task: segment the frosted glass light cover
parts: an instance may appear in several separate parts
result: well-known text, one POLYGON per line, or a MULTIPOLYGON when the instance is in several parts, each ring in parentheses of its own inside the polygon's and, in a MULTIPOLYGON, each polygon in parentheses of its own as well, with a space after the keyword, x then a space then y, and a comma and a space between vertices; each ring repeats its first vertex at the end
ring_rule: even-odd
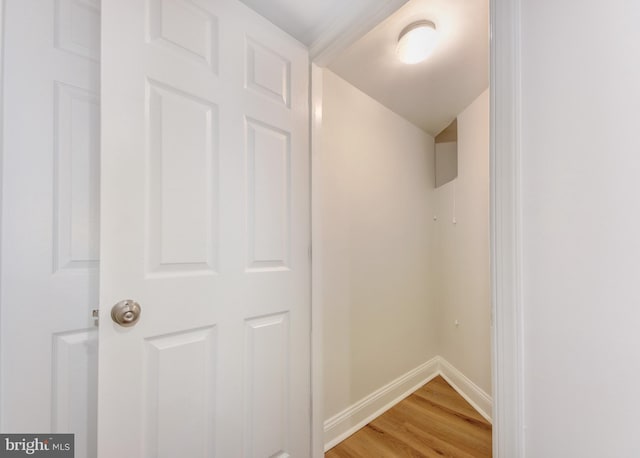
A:
POLYGON ((410 64, 415 64, 424 60, 430 55, 434 48, 437 40, 437 36, 435 26, 433 22, 424 20, 412 23, 403 29, 399 36, 398 43, 396 50, 397 56, 403 63, 410 64))

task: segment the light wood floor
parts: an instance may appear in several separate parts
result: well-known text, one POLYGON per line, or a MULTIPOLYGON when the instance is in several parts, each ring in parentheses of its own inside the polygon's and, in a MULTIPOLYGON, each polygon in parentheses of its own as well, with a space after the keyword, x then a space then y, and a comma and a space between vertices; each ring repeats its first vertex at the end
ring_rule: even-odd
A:
POLYGON ((491 425, 468 404, 442 377, 438 376, 407 398, 326 453, 325 458, 383 458, 406 457, 442 457, 467 458, 491 457, 491 425))

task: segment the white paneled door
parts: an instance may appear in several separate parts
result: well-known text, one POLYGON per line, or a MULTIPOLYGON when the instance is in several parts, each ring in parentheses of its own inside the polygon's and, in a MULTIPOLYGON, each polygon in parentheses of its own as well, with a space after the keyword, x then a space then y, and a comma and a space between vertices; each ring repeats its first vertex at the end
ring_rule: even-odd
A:
POLYGON ((0 431, 14 433, 75 432, 76 458, 96 457, 97 330, 90 311, 98 306, 100 114, 99 95, 100 7, 98 0, 5 0, 3 4, 3 65, 2 226, 0 299, 0 431))
POLYGON ((111 0, 102 2, 101 240, 98 423, 98 456, 102 458, 174 457, 310 457, 310 243, 308 111, 308 56, 306 48, 235 0, 111 0), (125 328, 111 321, 110 307, 125 298, 137 301, 142 308, 138 323, 125 328))
POLYGON ((77 458, 310 457, 310 330, 308 50, 236 0, 102 0, 32 0, 0 0, 3 10, 2 239, 0 265, 0 431, 5 432, 74 432, 77 458), (111 306, 126 298, 139 302, 142 315, 134 326, 123 327, 111 321, 111 306), (90 314, 100 304, 99 330, 90 314))

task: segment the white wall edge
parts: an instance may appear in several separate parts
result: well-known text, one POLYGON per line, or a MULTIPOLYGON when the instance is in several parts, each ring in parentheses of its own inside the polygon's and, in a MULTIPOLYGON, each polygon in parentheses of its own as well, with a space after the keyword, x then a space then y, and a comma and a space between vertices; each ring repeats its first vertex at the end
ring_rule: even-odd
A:
POLYGON ((311 59, 320 66, 326 66, 340 53, 389 16, 409 0, 388 0, 379 7, 362 12, 357 2, 344 2, 340 5, 344 10, 334 22, 324 29, 324 31, 309 47, 311 59))
POLYGON ((439 374, 439 366, 440 358, 436 356, 430 360, 387 384, 324 422, 325 442, 325 451, 335 446, 398 403, 439 374))
POLYGON ((490 55, 490 118, 491 138, 490 142, 491 224, 492 334, 492 391, 494 399, 493 412, 493 456, 497 458, 525 458, 524 427, 524 345, 523 341, 522 266, 520 170, 521 81, 520 54, 520 0, 490 0, 490 26, 491 32, 490 55))
POLYGON ((440 368, 439 373, 452 387, 459 394, 484 418, 490 423, 492 423, 492 418, 491 414, 493 405, 493 398, 483 390, 456 368, 443 358, 440 358, 440 368))
POLYGON ((313 458, 322 458, 324 454, 323 399, 323 331, 322 260, 322 238, 320 217, 321 213, 321 162, 318 157, 321 152, 323 75, 323 69, 314 64, 310 63, 310 131, 311 195, 311 245, 312 249, 311 262, 311 384, 312 393, 311 406, 311 449, 313 458))

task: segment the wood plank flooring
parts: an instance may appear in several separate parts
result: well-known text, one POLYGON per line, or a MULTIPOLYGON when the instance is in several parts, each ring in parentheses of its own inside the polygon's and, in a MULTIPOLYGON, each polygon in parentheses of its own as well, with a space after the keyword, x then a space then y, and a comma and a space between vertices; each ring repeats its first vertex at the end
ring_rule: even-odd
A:
POLYGON ((438 376, 388 411, 327 452, 324 458, 368 458, 423 457, 480 458, 491 457, 491 425, 464 400, 442 377, 438 376))

